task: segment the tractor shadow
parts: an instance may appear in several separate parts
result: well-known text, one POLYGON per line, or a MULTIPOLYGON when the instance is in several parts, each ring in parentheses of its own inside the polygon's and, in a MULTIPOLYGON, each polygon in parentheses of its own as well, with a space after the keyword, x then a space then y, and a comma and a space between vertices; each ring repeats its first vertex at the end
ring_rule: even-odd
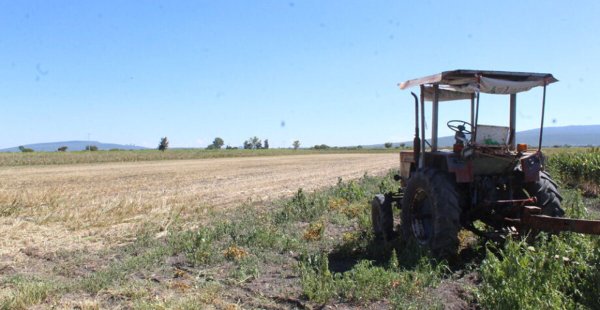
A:
MULTIPOLYGON (((354 266, 362 260, 370 260, 374 266, 388 267, 394 251, 395 250, 398 262, 398 267, 405 270, 414 270, 424 259, 428 260, 435 265, 440 264, 442 261, 432 258, 427 251, 422 248, 412 240, 404 240, 403 236, 398 236, 392 240, 388 241, 374 238, 365 232, 361 237, 355 240, 348 240, 334 247, 328 256, 330 271, 341 273, 351 270, 354 266)), ((485 247, 478 241, 474 241, 469 244, 461 245, 461 249, 457 255, 446 259, 443 263, 446 263, 452 272, 462 270, 469 265, 480 263, 485 256, 485 247)))

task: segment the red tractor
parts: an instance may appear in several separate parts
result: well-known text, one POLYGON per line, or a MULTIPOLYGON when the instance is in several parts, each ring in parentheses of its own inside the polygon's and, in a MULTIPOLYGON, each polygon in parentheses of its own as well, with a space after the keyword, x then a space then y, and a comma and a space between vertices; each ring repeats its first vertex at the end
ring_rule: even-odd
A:
POLYGON ((586 221, 560 218, 564 213, 557 185, 544 168, 544 157, 541 151, 547 85, 558 81, 551 74, 535 73, 470 70, 454 70, 408 81, 398 84, 401 89, 420 87, 420 99, 414 92, 415 110, 415 134, 413 150, 400 152, 400 174, 396 178, 402 185, 398 192, 376 195, 372 203, 372 222, 375 235, 386 240, 393 239, 398 233, 407 239, 412 239, 438 257, 446 257, 456 254, 459 244, 458 233, 461 228, 465 228, 480 236, 491 238, 501 238, 511 233, 531 229, 554 230, 568 230, 591 233, 600 233, 600 225, 586 221), (516 122, 517 94, 537 87, 543 87, 539 144, 532 151, 527 144, 518 144, 515 136, 516 122), (453 146, 443 150, 438 145, 438 114, 440 102, 466 100, 470 105, 470 118, 466 120, 450 120, 446 125, 455 132, 453 146), (508 96, 509 118, 507 127, 479 124, 480 97, 482 93, 508 96), (431 102, 431 139, 425 140, 425 101, 431 102), (393 205, 401 208, 400 232, 394 231, 393 205), (482 230, 473 225, 477 220, 485 223, 488 229, 482 230))

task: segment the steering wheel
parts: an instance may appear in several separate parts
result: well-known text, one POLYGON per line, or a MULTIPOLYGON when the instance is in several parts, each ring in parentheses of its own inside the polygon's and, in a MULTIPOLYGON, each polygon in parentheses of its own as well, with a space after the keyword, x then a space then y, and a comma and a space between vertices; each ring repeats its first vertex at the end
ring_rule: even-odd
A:
POLYGON ((447 122, 447 126, 452 130, 456 132, 461 132, 467 134, 471 134, 472 128, 473 126, 469 123, 465 121, 457 120, 451 120, 447 122), (465 125, 469 125, 469 130, 466 129, 465 125))

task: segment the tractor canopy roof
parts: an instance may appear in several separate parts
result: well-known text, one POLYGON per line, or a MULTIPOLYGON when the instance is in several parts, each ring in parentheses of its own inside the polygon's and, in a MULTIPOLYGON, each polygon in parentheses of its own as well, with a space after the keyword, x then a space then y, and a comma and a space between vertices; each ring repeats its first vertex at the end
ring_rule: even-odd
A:
POLYGON ((432 101, 434 90, 434 85, 439 86, 439 101, 447 101, 452 100, 469 99, 473 93, 506 94, 514 94, 526 91, 538 86, 542 86, 559 81, 551 75, 553 74, 544 73, 512 72, 504 71, 466 70, 462 70, 446 71, 425 77, 409 80, 399 84, 400 89, 405 89, 416 86, 424 86, 425 100, 432 101))

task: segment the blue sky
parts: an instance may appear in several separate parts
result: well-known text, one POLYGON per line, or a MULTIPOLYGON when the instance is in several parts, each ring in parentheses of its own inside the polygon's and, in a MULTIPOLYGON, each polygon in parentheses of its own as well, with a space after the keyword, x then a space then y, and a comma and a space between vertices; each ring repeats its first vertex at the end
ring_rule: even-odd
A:
MULTIPOLYGON (((548 87, 547 124, 558 126, 599 124, 600 102, 598 92, 600 65, 600 2, 596 1, 293 1, 10 1, 0 0, 0 104, 2 111, 0 149, 30 143, 90 139, 99 141, 155 147, 162 136, 168 136, 172 146, 204 147, 219 135, 228 145, 237 146, 252 135, 268 139, 272 147, 289 147, 296 138, 304 147, 324 143, 330 145, 359 145, 411 140, 414 129, 412 103, 409 92, 398 90, 396 83, 409 79, 458 68, 550 72, 561 81, 548 87)), ((518 131, 539 127, 541 90, 519 96, 518 131)), ((483 95, 480 123, 507 124, 507 100, 483 95)), ((468 102, 447 104, 441 107, 442 120, 468 119, 468 102)), ((440 135, 451 134, 442 124, 440 135)))

